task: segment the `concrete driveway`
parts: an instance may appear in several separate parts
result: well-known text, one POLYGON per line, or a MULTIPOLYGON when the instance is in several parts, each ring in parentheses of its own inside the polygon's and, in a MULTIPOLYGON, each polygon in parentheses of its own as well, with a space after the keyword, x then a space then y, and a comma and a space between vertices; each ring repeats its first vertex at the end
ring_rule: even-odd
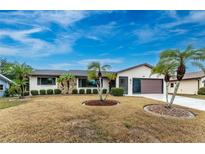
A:
MULTIPOLYGON (((181 96, 176 96, 174 101, 174 105, 175 104, 191 108, 200 110, 205 111, 205 100, 201 99, 190 98, 181 96)), ((166 101, 166 98, 164 94, 141 94, 137 95, 134 96, 140 96, 148 98, 157 100, 162 101, 166 101)), ((169 95, 169 100, 171 99, 171 95, 169 95)))

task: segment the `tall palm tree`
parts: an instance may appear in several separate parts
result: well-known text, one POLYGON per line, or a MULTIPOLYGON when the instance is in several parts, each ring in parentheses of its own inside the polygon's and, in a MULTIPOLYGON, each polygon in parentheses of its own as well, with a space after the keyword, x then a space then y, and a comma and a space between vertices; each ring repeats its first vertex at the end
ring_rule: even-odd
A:
POLYGON ((170 79, 173 75, 174 76, 176 68, 177 68, 177 63, 173 62, 169 62, 161 60, 160 60, 152 70, 151 75, 154 74, 164 75, 164 79, 166 84, 166 100, 167 104, 169 103, 168 100, 168 90, 170 79))
POLYGON ((105 78, 106 76, 109 81, 109 90, 111 90, 111 86, 113 86, 111 84, 113 80, 114 82, 117 76, 116 73, 106 73, 105 76, 105 78))
POLYGON ((17 86, 19 86, 20 90, 20 98, 24 98, 24 94, 26 85, 28 82, 28 77, 31 72, 32 72, 32 68, 28 65, 24 63, 23 64, 15 63, 16 64, 8 65, 5 69, 5 73, 7 74, 15 77, 16 85, 17 86))
POLYGON ((102 86, 102 71, 105 71, 111 68, 111 66, 109 65, 102 65, 98 62, 91 62, 88 66, 88 71, 89 71, 88 73, 89 79, 92 79, 96 80, 97 83, 98 93, 101 101, 105 100, 103 98, 102 91, 103 87, 102 86))
POLYGON ((63 82, 65 81, 67 85, 68 92, 69 94, 70 86, 70 82, 74 80, 75 78, 75 76, 73 74, 69 73, 64 73, 63 76, 62 74, 58 80, 61 80, 61 84, 62 84, 64 88, 63 82))
POLYGON ((181 51, 177 49, 175 50, 166 50, 160 53, 160 59, 169 62, 173 62, 177 64, 176 76, 177 82, 171 100, 169 104, 169 107, 171 107, 173 103, 177 92, 180 84, 180 82, 183 78, 186 72, 186 66, 189 61, 192 65, 194 62, 197 63, 199 65, 203 66, 203 64, 199 62, 205 60, 205 49, 193 49, 192 46, 189 45, 184 51, 181 51))

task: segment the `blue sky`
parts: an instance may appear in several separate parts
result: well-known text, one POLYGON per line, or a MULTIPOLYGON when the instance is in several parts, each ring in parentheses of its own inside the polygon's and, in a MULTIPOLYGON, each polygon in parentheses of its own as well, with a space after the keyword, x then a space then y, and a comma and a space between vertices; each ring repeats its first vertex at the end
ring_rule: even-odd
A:
MULTIPOLYGON (((0 11, 0 57, 4 57, 11 61, 25 62, 34 68, 41 69, 62 69, 66 70, 73 69, 86 69, 87 64, 92 61, 99 61, 102 63, 112 65, 112 70, 118 70, 142 63, 156 64, 158 60, 159 52, 165 49, 173 48, 184 49, 188 44, 192 44, 194 47, 199 48, 205 47, 205 11, 0 11)), ((196 71, 190 65, 187 71, 196 71)))

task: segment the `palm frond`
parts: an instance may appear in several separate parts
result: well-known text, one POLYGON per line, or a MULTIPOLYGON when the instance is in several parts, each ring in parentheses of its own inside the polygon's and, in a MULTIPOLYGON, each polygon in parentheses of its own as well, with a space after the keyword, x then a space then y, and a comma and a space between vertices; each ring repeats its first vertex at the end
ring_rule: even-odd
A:
POLYGON ((193 65, 197 67, 203 71, 204 73, 205 71, 205 67, 202 63, 194 61, 195 62, 191 62, 192 64, 193 65))

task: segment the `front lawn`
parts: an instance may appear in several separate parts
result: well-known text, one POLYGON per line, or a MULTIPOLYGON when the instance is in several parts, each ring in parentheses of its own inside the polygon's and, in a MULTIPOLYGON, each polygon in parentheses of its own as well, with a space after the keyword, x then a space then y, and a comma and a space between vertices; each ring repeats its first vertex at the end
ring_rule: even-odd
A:
POLYGON ((177 95, 187 97, 200 99, 205 99, 205 95, 199 95, 185 94, 179 94, 177 95))
POLYGON ((193 119, 185 119, 187 120, 168 118, 155 116, 143 110, 144 105, 151 104, 161 103, 154 100, 138 97, 113 97, 109 96, 110 99, 115 99, 121 102, 121 103, 115 106, 88 106, 80 104, 84 101, 97 98, 97 96, 91 95, 73 95, 69 96, 42 96, 30 98, 29 102, 18 106, 0 110, 0 142, 205 142, 205 112, 196 110, 192 110, 197 116, 193 119))
POLYGON ((15 106, 20 105, 26 102, 26 100, 21 100, 17 98, 0 98, 0 109, 3 109, 15 106))

